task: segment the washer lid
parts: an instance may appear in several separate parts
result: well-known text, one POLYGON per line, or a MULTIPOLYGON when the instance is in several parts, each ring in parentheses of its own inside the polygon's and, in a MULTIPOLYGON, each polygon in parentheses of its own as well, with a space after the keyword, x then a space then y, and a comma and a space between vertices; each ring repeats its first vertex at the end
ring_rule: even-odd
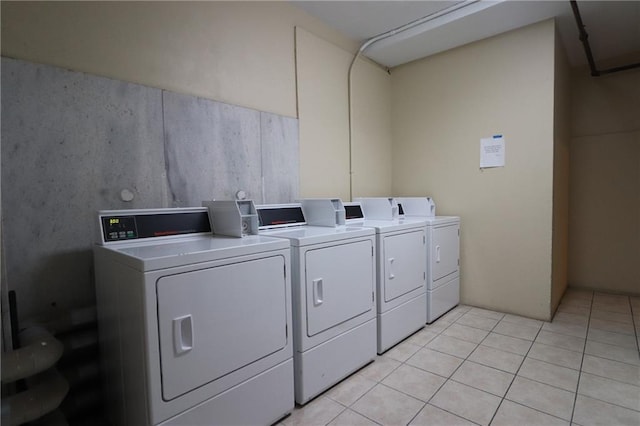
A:
POLYGON ((419 217, 413 218, 403 218, 391 220, 366 219, 364 220, 350 220, 346 223, 350 226, 374 228, 377 234, 398 231, 409 230, 419 228, 425 228, 427 224, 426 220, 419 217))
POLYGON ((305 226, 298 227, 287 229, 261 231, 261 235, 265 235, 271 237, 286 238, 290 240, 292 246, 300 246, 345 240, 354 238, 370 236, 375 234, 375 230, 371 228, 354 227, 350 226, 328 227, 305 226))
POLYGON ((427 226, 432 226, 448 224, 456 223, 460 223, 460 217, 456 216, 439 216, 431 217, 421 216, 405 215, 405 219, 417 219, 421 220, 426 221, 427 226))
POLYGON ((205 262, 281 249, 286 249, 290 246, 286 240, 256 235, 240 238, 217 236, 204 236, 170 240, 149 244, 133 243, 114 246, 96 246, 96 250, 104 250, 117 257, 118 261, 126 264, 140 271, 148 271, 205 262))

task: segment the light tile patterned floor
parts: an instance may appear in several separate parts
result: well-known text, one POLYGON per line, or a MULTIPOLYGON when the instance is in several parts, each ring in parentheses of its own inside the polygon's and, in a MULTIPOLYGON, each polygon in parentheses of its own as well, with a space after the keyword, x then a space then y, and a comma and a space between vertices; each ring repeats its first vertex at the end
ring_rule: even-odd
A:
POLYGON ((630 297, 568 289, 552 322, 545 322, 468 306, 459 306, 379 357, 372 363, 283 419, 279 425, 501 425, 640 425, 640 359, 638 341, 640 330, 640 297, 630 297))

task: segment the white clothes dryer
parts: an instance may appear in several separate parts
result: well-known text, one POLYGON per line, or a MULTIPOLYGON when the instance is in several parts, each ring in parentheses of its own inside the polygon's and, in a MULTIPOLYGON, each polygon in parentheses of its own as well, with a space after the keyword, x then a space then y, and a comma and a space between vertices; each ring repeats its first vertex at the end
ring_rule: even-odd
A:
POLYGON ((435 205, 430 197, 407 197, 396 199, 402 209, 406 218, 419 218, 427 221, 427 323, 431 323, 460 303, 460 216, 435 216, 435 205))
POLYGON ((291 333, 290 258, 289 244, 280 239, 258 236, 240 238, 211 236, 207 208, 99 211, 101 241, 94 249, 100 348, 107 411, 112 425, 183 425, 187 424, 264 425, 272 424, 293 409, 293 349, 291 333))
POLYGON ((286 239, 291 248, 294 340, 294 366, 295 399, 298 404, 304 404, 376 358, 375 248, 374 229, 363 228, 307 226, 301 205, 295 204, 256 206, 262 235, 286 239))
POLYGON ((388 199, 379 198, 362 200, 369 205, 369 211, 373 217, 382 217, 386 219, 370 219, 367 211, 363 211, 361 202, 344 203, 346 222, 349 226, 360 226, 373 228, 376 233, 377 267, 377 352, 381 354, 424 326, 426 322, 426 235, 426 221, 418 219, 392 219, 393 214, 388 199), (377 207, 387 211, 376 215, 377 207))

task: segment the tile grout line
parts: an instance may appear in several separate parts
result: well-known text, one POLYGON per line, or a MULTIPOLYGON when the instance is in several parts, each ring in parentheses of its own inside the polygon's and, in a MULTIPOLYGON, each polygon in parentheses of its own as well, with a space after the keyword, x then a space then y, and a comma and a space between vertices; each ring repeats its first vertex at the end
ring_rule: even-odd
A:
POLYGON ((633 305, 631 302, 631 297, 628 297, 630 309, 631 311, 631 318, 632 324, 634 328, 636 340, 636 348, 640 354, 640 343, 638 338, 638 334, 639 330, 635 320, 633 305))
POLYGON ((571 416, 570 423, 573 423, 576 408, 579 389, 582 376, 582 372, 588 339, 589 332, 591 319, 591 314, 593 309, 593 305, 595 297, 595 292, 592 292, 591 299, 589 307, 589 314, 587 323, 587 327, 583 351, 581 359, 580 366, 576 388, 571 416))
MULTIPOLYGON (((410 397, 422 402, 423 401, 413 396, 384 384, 382 381, 388 377, 399 368, 403 365, 407 365, 413 368, 419 368, 409 365, 411 364, 406 364, 406 360, 404 361, 400 361, 393 358, 387 357, 388 359, 393 360, 400 363, 388 373, 382 377, 378 380, 375 380, 375 385, 371 389, 367 390, 364 394, 359 397, 350 405, 345 408, 348 409, 355 404, 371 391, 376 385, 381 385, 410 397)), ((439 332, 435 332, 436 336, 431 339, 424 345, 416 345, 421 347, 421 349, 425 348, 429 343, 440 335, 450 326, 455 323, 455 321, 450 323, 439 332)), ((425 330, 426 326, 431 324, 425 324, 425 326, 420 329, 416 331, 410 336, 397 344, 403 343, 413 335, 425 330)), ((410 419, 408 423, 414 420, 417 415, 425 408, 429 401, 427 401, 415 415, 410 419)), ((359 412, 352 410, 358 414, 372 421, 377 424, 381 424, 376 421, 359 412)), ((377 356, 382 356, 393 348, 386 351, 381 355, 378 354, 377 356)), ((441 377, 443 377, 434 373, 428 372, 441 377)), ((325 425, 327 425, 336 418, 334 418, 330 422, 325 425)), ((407 360, 413 356, 413 353, 407 360)), ((447 382, 448 378, 443 384, 447 382)), ((439 391, 440 387, 436 392, 439 391)), ((343 410, 340 414, 345 411, 343 410)), ((417 353, 419 351, 419 350, 415 352, 417 353)), ((337 401, 336 402, 343 405, 337 401)), ((363 367, 363 369, 365 368, 367 367, 363 367)), ((332 398, 327 397, 330 399, 332 398)), ((369 364, 370 365, 373 363, 369 364)))
MULTIPOLYGON (((436 390, 432 395, 425 403, 421 410, 416 413, 408 423, 409 425, 430 402, 433 398, 451 379, 451 378, 460 367, 464 363, 480 344, 479 342, 474 349, 460 364, 448 377, 441 376, 435 373, 429 372, 430 373, 436 375, 445 379, 444 381, 436 390)), ((429 343, 434 340, 439 336, 447 329, 452 325, 456 323, 459 319, 472 309, 469 309, 466 311, 447 326, 435 337, 422 347, 426 348, 429 343)), ((471 420, 434 405, 433 406, 439 409, 457 417, 468 421, 472 423, 479 424, 471 420)), ((455 356, 450 354, 446 354, 445 352, 437 351, 446 355, 455 356)), ((436 350, 429 348, 428 349, 436 351, 436 350)), ((445 335, 443 336, 449 337, 453 337, 445 335)), ((412 367, 414 366, 407 364, 412 367)))
MULTIPOLYGON (((538 336, 542 330, 544 322, 539 326, 535 337, 531 340, 531 344, 525 355, 524 353, 523 359, 517 369, 515 373, 511 373, 505 370, 505 372, 514 376, 506 390, 504 396, 500 397, 499 396, 485 390, 476 388, 476 387, 456 381, 453 377, 454 373, 461 367, 462 363, 456 369, 440 388, 436 392, 437 393, 443 385, 444 386, 448 381, 452 381, 472 388, 489 394, 500 398, 500 402, 497 407, 489 423, 490 424, 494 420, 496 415, 503 403, 506 398, 506 396, 516 378, 518 377, 518 373, 527 358, 530 351, 538 336)), ((503 314, 502 318, 500 318, 492 328, 488 332, 487 336, 480 341, 477 345, 473 352, 465 358, 463 364, 465 361, 474 362, 468 359, 472 354, 492 332, 500 335, 512 338, 517 338, 521 340, 529 340, 499 333, 493 330, 503 321, 507 314, 503 314)), ((541 413, 547 415, 563 420, 566 420, 556 416, 537 409, 514 401, 507 400, 521 406, 541 413)), ((517 323, 518 322, 514 322, 504 321, 512 324, 520 326, 529 327, 534 328, 529 325, 517 323)), ((536 380, 528 379, 530 380, 562 390, 566 391, 566 389, 559 388, 536 380)), ((490 366, 484 366, 489 368, 493 368, 499 371, 504 371, 497 368, 490 366)), ((457 322, 457 320, 453 323, 449 325, 452 325, 457 322)), ((494 348, 493 349, 501 350, 503 349, 494 348)), ((541 362, 545 362, 547 361, 537 360, 541 362)), ((480 365, 484 365, 485 364, 477 363, 480 365)), ((479 330, 487 331, 487 330, 483 329, 479 330)), ((430 403, 431 397, 430 399, 427 403, 430 403)), ((510 353, 512 352, 506 351, 504 351, 510 353)), ((455 413, 449 413, 455 415, 455 413)), ((474 328, 476 327, 468 326, 474 328)), ((453 337, 452 335, 448 337, 453 337)), ((462 338, 458 340, 463 340, 462 338)), ((520 355, 519 353, 515 355, 520 355)), ((534 357, 530 359, 535 359, 534 357)), ((435 396, 435 393, 432 397, 435 396)), ((445 410, 443 411, 450 412, 445 410)))
MULTIPOLYGON (((442 388, 449 380, 449 379, 457 370, 458 366, 451 374, 450 376, 446 378, 435 373, 429 373, 445 378, 444 382, 442 383, 425 403, 423 407, 415 414, 407 424, 407 425, 411 423, 430 402, 433 398, 442 388)), ((421 348, 426 348, 428 344, 435 340, 439 336, 447 329, 452 325, 461 317, 470 310, 466 310, 461 316, 457 318, 447 326, 433 338, 421 348)), ((440 409, 450 414, 454 415, 463 419, 469 420, 463 417, 462 417, 436 406, 436 408, 440 409)), ((428 348, 431 350, 436 350, 434 349, 428 348)), ((437 352, 444 353, 444 352, 437 351, 437 352)), ((417 366, 413 368, 418 368, 417 366)))
MULTIPOLYGON (((518 376, 518 374, 522 367, 538 336, 542 330, 543 324, 539 328, 539 329, 531 343, 518 368, 514 374, 514 376, 506 390, 504 395, 501 400, 490 421, 488 425, 491 425, 495 418, 507 395, 513 384, 518 376)), ((535 409, 522 404, 519 404, 531 409, 535 409)))

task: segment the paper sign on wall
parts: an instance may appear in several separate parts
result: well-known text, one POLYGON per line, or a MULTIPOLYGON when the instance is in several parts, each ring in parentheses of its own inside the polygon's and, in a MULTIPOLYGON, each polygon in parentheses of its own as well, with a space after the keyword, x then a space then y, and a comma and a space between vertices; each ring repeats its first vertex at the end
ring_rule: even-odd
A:
POLYGON ((480 143, 480 168, 504 167, 505 163, 505 143, 503 135, 495 135, 488 138, 481 138, 480 143))

